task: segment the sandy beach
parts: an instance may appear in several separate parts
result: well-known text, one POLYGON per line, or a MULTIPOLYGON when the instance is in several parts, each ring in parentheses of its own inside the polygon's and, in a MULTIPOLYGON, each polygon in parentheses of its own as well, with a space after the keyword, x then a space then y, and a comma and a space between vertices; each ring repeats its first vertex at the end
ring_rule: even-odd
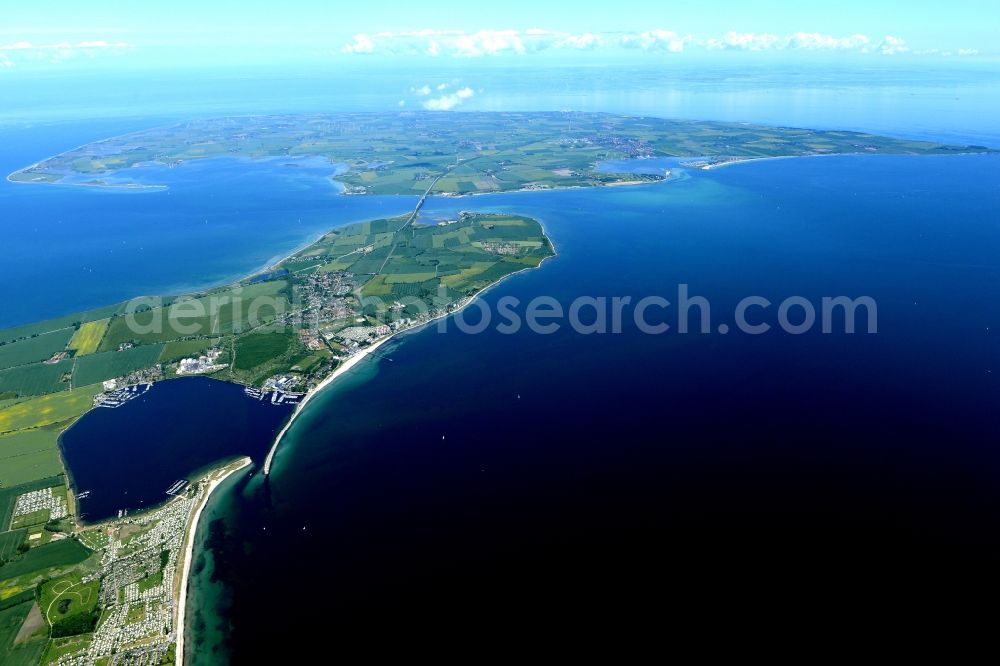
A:
POLYGON ((182 559, 180 587, 177 599, 175 621, 174 625, 177 637, 175 656, 176 664, 181 665, 184 660, 185 615, 187 599, 187 592, 193 557, 195 537, 202 512, 215 489, 226 479, 233 474, 249 466, 252 462, 249 457, 245 457, 209 474, 207 487, 188 523, 185 533, 182 559))
POLYGON ((280 442, 298 415, 313 397, 338 378, 347 372, 363 359, 394 336, 389 336, 376 342, 367 348, 357 353, 342 364, 331 374, 306 395, 298 404, 289 420, 278 434, 267 455, 263 469, 264 476, 269 474, 273 458, 280 442))

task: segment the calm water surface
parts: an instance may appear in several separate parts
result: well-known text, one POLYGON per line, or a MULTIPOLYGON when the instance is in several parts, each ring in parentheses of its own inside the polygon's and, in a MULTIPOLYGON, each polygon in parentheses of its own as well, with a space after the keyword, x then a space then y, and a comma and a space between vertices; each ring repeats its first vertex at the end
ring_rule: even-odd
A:
POLYGON ((712 333, 643 335, 626 319, 621 335, 580 335, 564 328, 552 335, 444 332, 431 328, 399 337, 387 351, 317 398, 287 435, 268 485, 256 476, 213 505, 199 534, 207 562, 191 588, 194 602, 206 601, 193 628, 192 655, 197 663, 248 658, 275 644, 294 651, 295 636, 339 627, 346 641, 357 631, 425 628, 577 614, 592 617, 643 598, 756 581, 793 586, 813 596, 835 581, 907 580, 937 561, 977 571, 1000 556, 998 472, 1000 327, 1000 197, 996 157, 890 158, 840 157, 760 162, 697 173, 665 185, 431 200, 426 215, 446 215, 460 209, 505 210, 539 217, 559 250, 559 256, 488 291, 483 302, 548 295, 566 304, 579 295, 675 297, 681 282, 712 303, 712 333), (740 298, 758 294, 776 303, 789 296, 870 296, 878 302, 878 334, 718 334, 740 298), (323 593, 303 595, 289 571, 322 573, 323 593), (296 613, 264 613, 293 594, 296 613))

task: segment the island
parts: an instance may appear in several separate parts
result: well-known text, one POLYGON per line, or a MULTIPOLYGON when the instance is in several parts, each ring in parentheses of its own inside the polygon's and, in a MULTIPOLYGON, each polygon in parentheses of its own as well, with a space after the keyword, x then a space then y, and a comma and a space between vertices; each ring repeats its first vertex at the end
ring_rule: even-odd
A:
POLYGON ((593 113, 399 112, 230 117, 198 120, 126 134, 75 148, 8 175, 9 181, 131 188, 157 187, 156 183, 139 183, 129 176, 134 169, 153 164, 174 167, 189 161, 228 157, 257 158, 314 158, 327 161, 346 194, 420 194, 463 195, 505 191, 610 185, 663 179, 663 174, 614 173, 602 169, 604 161, 664 157, 688 158, 692 166, 701 168, 737 161, 775 157, 838 154, 948 154, 993 151, 985 147, 899 139, 858 132, 763 126, 741 123, 678 120, 593 113))
MULTIPOLYGON (((199 517, 209 495, 223 480, 252 464, 249 459, 230 460, 168 489, 160 505, 89 524, 83 521, 60 448, 60 435, 89 410, 124 406, 161 381, 202 375, 243 386, 248 399, 303 405, 316 393, 397 334, 453 314, 505 277, 538 267, 556 251, 538 220, 504 213, 463 212, 431 220, 420 213, 427 197, 656 183, 669 179, 669 167, 643 174, 606 167, 610 161, 676 158, 678 167, 705 168, 753 159, 830 154, 946 154, 992 151, 976 146, 955 146, 847 132, 574 113, 409 113, 327 114, 206 119, 114 137, 69 150, 7 176, 18 183, 142 189, 162 187, 138 178, 148 165, 171 168, 196 159, 321 159, 345 195, 416 195, 418 201, 407 215, 337 227, 294 254, 236 283, 191 294, 145 297, 0 332, 0 663, 109 663, 127 658, 155 664, 182 662, 185 595, 199 517)), ((281 437, 280 433, 262 468, 268 473, 281 437)))

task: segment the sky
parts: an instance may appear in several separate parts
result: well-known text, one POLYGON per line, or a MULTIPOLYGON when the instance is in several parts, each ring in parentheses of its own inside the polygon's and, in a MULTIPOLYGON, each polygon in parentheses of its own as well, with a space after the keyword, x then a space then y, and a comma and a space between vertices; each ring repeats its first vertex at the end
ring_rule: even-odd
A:
POLYGON ((0 12, 0 72, 57 71, 82 67, 123 68, 188 68, 226 66, 298 66, 398 64, 403 60, 459 60, 465 65, 505 63, 529 65, 536 62, 609 63, 624 61, 643 63, 695 62, 699 59, 800 62, 806 59, 863 62, 922 59, 1000 60, 1000 2, 981 0, 921 1, 840 0, 836 2, 636 0, 627 3, 506 0, 501 3, 451 2, 376 2, 346 3, 312 0, 281 2, 174 0, 168 3, 142 3, 120 0, 35 0, 7 4, 0 12))

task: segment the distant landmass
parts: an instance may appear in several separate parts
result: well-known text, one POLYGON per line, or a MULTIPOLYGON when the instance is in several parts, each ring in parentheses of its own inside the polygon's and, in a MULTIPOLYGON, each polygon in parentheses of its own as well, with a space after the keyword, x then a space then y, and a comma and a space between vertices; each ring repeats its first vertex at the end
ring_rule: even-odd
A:
POLYGON ((467 113, 403 112, 232 117, 192 121, 119 136, 77 147, 9 175, 11 181, 122 187, 149 187, 129 180, 127 170, 147 164, 177 165, 185 161, 223 157, 320 157, 344 168, 336 177, 350 194, 421 194, 435 178, 439 178, 428 193, 454 195, 529 189, 593 186, 657 179, 656 175, 608 173, 597 168, 605 160, 672 156, 694 158, 691 165, 704 167, 732 161, 773 157, 855 153, 872 154, 946 154, 993 151, 982 146, 956 145, 893 138, 865 133, 582 113, 467 113))

